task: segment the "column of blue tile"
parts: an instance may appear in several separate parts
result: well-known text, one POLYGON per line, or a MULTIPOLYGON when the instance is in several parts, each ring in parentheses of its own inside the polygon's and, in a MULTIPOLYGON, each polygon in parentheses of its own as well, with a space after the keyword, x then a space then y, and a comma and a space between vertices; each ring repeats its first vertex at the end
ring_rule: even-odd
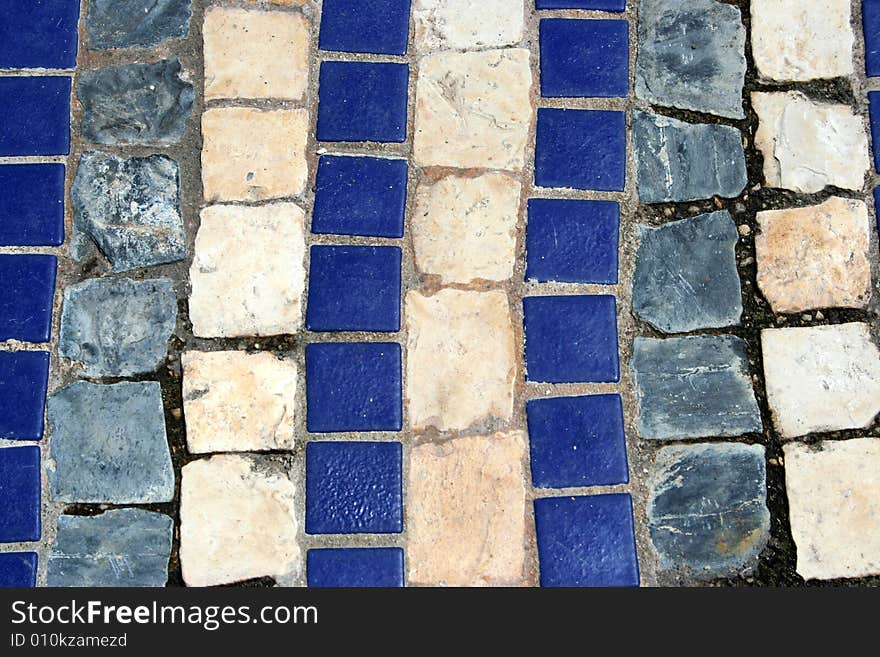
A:
MULTIPOLYGON (((866 73, 870 83, 876 78, 880 78, 880 0, 863 0, 862 5, 863 28, 865 45, 865 53, 866 73)), ((875 166, 875 172, 880 173, 880 91, 872 91, 868 93, 871 131, 875 166)), ((880 187, 874 188, 875 210, 880 207, 880 187)), ((877 216, 878 231, 880 231, 880 215, 877 216)))
MULTIPOLYGON (((311 433, 364 432, 399 432, 402 428, 402 384, 401 345, 384 338, 400 332, 401 282, 401 248, 395 245, 347 245, 342 237, 403 238, 408 170, 406 159, 340 154, 319 157, 311 231, 317 235, 337 235, 339 240, 311 246, 306 328, 317 333, 366 332, 379 334, 374 342, 315 341, 306 347, 307 430, 311 433)), ((306 446, 306 533, 311 534, 394 534, 403 531, 402 443, 394 441, 316 440, 306 446)), ((349 61, 334 59, 320 63, 317 138, 345 151, 364 143, 402 143, 406 141, 409 65, 400 61, 349 61)), ((410 0, 323 0, 318 48, 325 52, 399 56, 406 55, 409 38, 410 0)), ((309 549, 307 557, 308 586, 403 586, 403 550, 395 547, 372 548, 309 549)))
MULTIPOLYGON (((48 351, 38 349, 12 350, 9 341, 42 344, 50 342, 57 256, 46 253, 26 253, 22 247, 58 247, 64 242, 64 163, 37 161, 67 156, 70 148, 70 76, 45 71, 73 69, 76 65, 79 0, 57 0, 43 3, 7 3, 0 15, 0 69, 11 73, 0 78, 0 165, 0 245, 0 330, 0 408, 0 441, 9 441, 0 446, 0 543, 37 542, 41 537, 41 471, 40 448, 32 443, 43 439, 45 406, 50 357, 48 351), (23 447, 11 442, 31 442, 23 447)), ((0 552, 0 586, 34 586, 36 581, 37 557, 35 552, 5 552, 0 552)))
MULTIPOLYGON (((542 498, 540 490, 627 484, 628 474, 622 403, 618 393, 533 399, 526 403, 533 485, 538 490, 535 512, 541 586, 630 586, 639 584, 631 499, 627 493, 542 498)), ((526 379, 543 383, 618 383, 619 369, 616 299, 612 294, 525 296, 524 301, 526 379)), ((533 198, 528 203, 526 247, 526 279, 533 282, 617 285, 620 205, 612 200, 533 198)), ((542 107, 538 109, 535 158, 535 187, 624 193, 626 182, 626 113, 622 111, 542 107)), ((539 24, 541 98, 627 98, 629 91, 629 24, 625 18, 573 18, 541 17, 539 24)), ((626 0, 536 0, 537 9, 584 9, 624 12, 626 0)))

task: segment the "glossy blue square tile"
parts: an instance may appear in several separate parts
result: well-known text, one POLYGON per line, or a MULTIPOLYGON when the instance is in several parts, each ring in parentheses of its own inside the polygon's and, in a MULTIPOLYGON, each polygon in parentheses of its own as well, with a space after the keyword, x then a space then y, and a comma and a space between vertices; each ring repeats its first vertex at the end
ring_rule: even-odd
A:
POLYGON ((311 246, 308 301, 306 320, 307 329, 314 331, 356 331, 395 332, 400 329, 400 293, 401 251, 399 247, 376 246, 321 246, 311 246))
POLYGON ((528 203, 528 215, 526 245, 527 260, 526 279, 542 282, 550 281, 603 284, 616 284, 618 280, 618 249, 620 209, 618 203, 611 201, 548 199, 530 199, 528 203))
POLYGON ((404 583, 404 559, 403 550, 399 548, 332 548, 309 550, 307 554, 307 571, 308 587, 402 587, 404 583))
POLYGON ((319 159, 316 181, 316 192, 311 231, 318 234, 333 234, 398 238, 403 236, 405 208, 407 192, 407 161, 399 159, 336 156, 326 155, 319 159))
POLYGON ((0 246, 60 246, 64 241, 64 202, 65 166, 59 163, 23 164, 0 165, 0 246))
POLYGON ((0 340, 14 339, 33 342, 49 342, 50 335, 57 260, 55 256, 38 254, 15 255, 3 254, 0 258, 0 280, 3 284, 0 288, 0 340))
POLYGON ((615 297, 608 295, 581 295, 577 296, 534 296, 524 298, 524 325, 527 380, 548 383, 603 382, 615 382, 619 380, 618 342, 615 297))
POLYGON ((36 586, 36 578, 38 555, 33 552, 13 552, 9 553, 0 553, 0 588, 24 588, 36 586))
POLYGON ((310 534, 397 533, 402 532, 402 446, 396 442, 311 442, 306 445, 306 532, 310 534))
POLYGON ((880 172, 880 92, 874 91, 868 93, 871 135, 873 144, 874 161, 875 171, 880 172))
POLYGON ((603 495, 536 499, 534 503, 541 587, 633 587, 639 585, 639 574, 633 525, 632 503, 629 494, 609 494, 603 495))
POLYGON ((42 351, 19 351, 17 352, 0 352, 0 407, 3 411, 0 415, 0 439, 19 440, 42 440, 44 429, 44 418, 49 370, 49 353, 42 351))
POLYGON ((398 343, 314 343, 306 347, 307 430, 311 432, 400 431, 402 423, 401 350, 398 343))
POLYGON ((533 485, 537 488, 560 488, 623 484, 629 482, 622 405, 620 396, 616 394, 571 397, 545 398, 528 401, 526 405, 533 485))
POLYGON ((406 54, 409 32, 410 0, 324 0, 322 5, 319 41, 319 48, 323 50, 362 53, 401 55, 406 54))
POLYGON ((543 108, 538 109, 535 163, 535 184, 541 187, 553 187, 603 191, 623 191, 625 184, 626 152, 626 136, 625 113, 617 111, 543 108))
POLYGON ((0 26, 0 69, 42 68, 53 69, 73 69, 76 65, 79 9, 80 0, 33 0, 29 2, 8 2, 4 4, 0 26))
POLYGON ((595 20, 553 18, 540 20, 540 58, 541 92, 543 97, 627 97, 629 89, 629 30, 628 21, 603 19, 595 20))
POLYGON ((536 9, 583 9, 622 12, 626 9, 626 0, 536 0, 536 9))
POLYGON ((880 76, 880 0, 863 0, 862 5, 863 31, 864 31, 865 47, 866 73, 869 77, 875 77, 880 76))
POLYGON ((41 533, 41 474, 40 451, 36 446, 0 448, 0 543, 16 542, 39 541, 41 533))
POLYGON ((70 149, 70 106, 71 78, 64 76, 48 76, 30 77, 9 76, 0 78, 0 156, 38 156, 67 155, 70 149))
POLYGON ((317 126, 317 140, 332 142, 359 142, 363 141, 382 142, 402 142, 406 139, 408 78, 409 70, 407 64, 328 61, 321 64, 319 79, 319 100, 317 126))

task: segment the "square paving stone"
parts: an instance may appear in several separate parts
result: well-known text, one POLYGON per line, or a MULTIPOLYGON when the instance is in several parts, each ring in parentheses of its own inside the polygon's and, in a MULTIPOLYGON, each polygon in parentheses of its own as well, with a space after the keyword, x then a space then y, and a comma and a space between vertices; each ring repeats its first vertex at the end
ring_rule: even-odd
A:
POLYGON ((0 187, 4 192, 0 197, 0 246, 60 246, 64 240, 64 221, 65 165, 58 163, 18 164, 0 165, 0 187))
POLYGON ((441 50, 464 50, 480 48, 509 46, 517 44, 522 40, 524 21, 523 5, 515 0, 483 0, 477 4, 470 0, 413 0, 414 49, 420 53, 441 50))
POLYGON ((862 15, 865 46, 866 74, 870 77, 876 77, 880 76, 880 0, 862 0, 862 15))
POLYGON ((71 78, 64 76, 45 76, 33 77, 8 76, 0 78, 0 156, 42 156, 67 155, 70 150, 70 126, 71 78))
POLYGON ((621 396, 613 394, 571 397, 542 398, 528 401, 526 405, 530 446, 532 481, 535 488, 558 488, 624 484, 629 481, 621 396))
POLYGON ((629 23, 625 20, 592 20, 551 18, 540 20, 540 43, 541 93, 543 97, 627 97, 629 89, 629 23))
POLYGON ((56 256, 36 254, 16 255, 2 254, 0 258, 0 278, 3 282, 0 292, 0 340, 12 339, 31 342, 48 342, 50 338, 57 263, 56 256))
POLYGON ((545 199, 529 199, 526 244, 526 279, 542 282, 550 281, 614 285, 618 280, 618 249, 620 210, 618 202, 608 201, 545 199))
POLYGON ((309 550, 307 554, 307 575, 309 587, 326 587, 339 588, 362 587, 378 587, 387 588, 404 586, 404 554, 401 548, 332 548, 309 550))
POLYGON ((393 63, 342 62, 330 61, 321 63, 320 71, 317 128, 317 139, 321 141, 338 142, 342 141, 402 142, 406 139, 409 67, 405 64, 393 63))
POLYGON ((0 417, 0 439, 19 440, 41 440, 44 432, 44 413, 48 381, 50 357, 48 352, 40 351, 20 351, 16 352, 0 352, 0 406, 4 409, 0 417))
POLYGON ((310 534, 397 533, 402 532, 402 445, 396 442, 340 442, 311 442, 306 447, 306 470, 305 531, 310 534))
POLYGON ((34 68, 57 69, 73 69, 76 65, 80 0, 52 0, 41 2, 11 2, 4 7, 3 19, 0 23, 0 68, 7 69, 34 68))
POLYGON ((168 38, 185 37, 188 33, 191 14, 190 5, 192 0, 93 0, 90 5, 86 26, 87 26, 90 48, 101 50, 155 45, 168 38))
POLYGON ((305 327, 313 331, 354 331, 397 332, 400 327, 401 250, 397 247, 373 246, 333 246, 317 245, 311 247, 308 302, 305 327))
POLYGON ((536 8, 540 10, 563 9, 581 9, 596 10, 616 12, 623 12, 626 7, 626 0, 535 0, 536 8))
POLYGON ((319 46, 321 50, 396 55, 406 54, 409 34, 410 12, 410 0, 325 0, 322 4, 319 46))
POLYGON ((314 343, 306 346, 306 375, 307 427, 309 432, 400 431, 402 426, 401 355, 400 345, 396 343, 314 343))
POLYGON ((624 191, 626 168, 626 114, 620 111, 541 108, 538 112, 535 163, 535 185, 542 187, 554 187, 601 191, 624 191))
POLYGON ((0 448, 0 543, 39 541, 41 536, 41 473, 40 450, 35 446, 0 448))
POLYGON ((579 295, 575 296, 536 296, 523 298, 524 313, 526 376, 527 380, 548 383, 602 382, 617 382, 619 378, 619 364, 616 299, 610 295, 579 295))
POLYGON ((38 555, 34 552, 9 552, 0 554, 0 588, 31 588, 36 586, 38 555))
POLYGON ((313 233, 385 237, 396 238, 403 236, 405 207, 407 192, 407 160, 401 159, 326 155, 319 158, 316 182, 315 200, 311 229, 313 233))
POLYGON ((639 572, 634 534, 632 502, 628 493, 602 495, 536 499, 534 503, 541 587, 635 587, 639 585, 639 572))

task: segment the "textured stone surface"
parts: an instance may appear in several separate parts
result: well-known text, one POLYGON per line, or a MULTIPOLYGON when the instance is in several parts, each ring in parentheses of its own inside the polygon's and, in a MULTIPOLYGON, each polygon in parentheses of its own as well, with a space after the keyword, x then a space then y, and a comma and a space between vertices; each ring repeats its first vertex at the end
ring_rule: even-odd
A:
POLYGON ((79 260, 91 256, 95 245, 110 263, 113 271, 120 272, 180 260, 186 256, 185 235, 180 211, 178 163, 163 154, 125 159, 98 152, 86 152, 81 155, 76 177, 71 190, 71 199, 74 215, 75 241, 72 247, 73 256, 79 260))
POLYGON ((168 577, 168 565, 172 548, 173 520, 169 516, 140 509, 127 508, 107 511, 96 516, 63 515, 59 517, 56 538, 50 549, 47 562, 48 587, 160 587, 166 584, 168 577))
POLYGON ((764 156, 764 175, 768 186, 779 187, 805 193, 815 193, 830 185, 846 189, 861 190, 869 163, 867 137, 861 117, 855 115, 849 106, 814 102, 799 92, 757 92, 752 94, 752 103, 760 121, 755 137, 755 144, 764 156))
POLYGON ((807 579, 826 579, 860 577, 880 574, 880 524, 876 521, 880 515, 880 439, 872 437, 836 442, 824 442, 815 447, 796 443, 787 444, 784 448, 787 493, 791 528, 797 549, 797 572, 807 579))
POLYGON ((851 22, 851 0, 813 0, 805 4, 802 0, 753 0, 750 6, 752 33, 752 51, 759 74, 763 78, 778 81, 801 81, 852 75, 854 34, 851 22))
POLYGON ((293 360, 283 360, 270 353, 220 352, 206 352, 188 351, 182 355, 183 375, 183 399, 189 451, 195 453, 274 450, 292 450, 294 439, 294 403, 297 385, 297 369, 293 360))
POLYGON ((240 9, 229 7, 213 7, 206 10, 203 29, 205 68, 205 99, 228 98, 273 98, 293 101, 303 99, 308 81, 309 59, 309 23, 303 14, 240 9))
POLYGON ((632 125, 633 139, 637 168, 639 199, 644 203, 689 201, 717 196, 731 198, 739 195, 748 183, 741 134, 736 128, 721 125, 691 124, 664 116, 634 111, 632 125))
POLYGON ((177 303, 172 280, 163 278, 140 281, 123 278, 101 278, 88 280, 65 288, 58 349, 59 356, 74 361, 83 375, 91 377, 118 377, 154 372, 165 361, 169 339, 175 330, 177 315, 177 303))
POLYGON ((481 437, 463 437, 440 443, 425 443, 414 447, 410 453, 406 559, 411 584, 457 586, 520 585, 525 583, 525 512, 526 500, 524 462, 526 447, 524 434, 518 431, 481 437))
POLYGON ((638 9, 639 38, 636 79, 636 96, 652 103, 737 118, 745 118, 742 104, 742 92, 746 68, 745 49, 746 33, 738 7, 711 0, 642 0, 638 9))
POLYGON ((762 330, 762 346, 767 395, 775 426, 782 436, 791 438, 817 431, 830 431, 867 427, 880 410, 880 353, 872 341, 868 325, 859 322, 839 325, 762 330))
POLYGON ((696 577, 710 577, 736 573, 752 567, 769 537, 770 515, 766 505, 766 478, 764 449, 761 445, 717 444, 679 445, 664 448, 659 451, 649 483, 648 522, 652 542, 659 557, 661 569, 688 568, 696 577))
POLYGON ((83 109, 82 134, 84 138, 95 143, 108 145, 125 144, 170 144, 179 142, 183 135, 186 122, 190 115, 194 99, 193 85, 181 79, 181 62, 176 58, 149 64, 133 64, 81 71, 77 83, 77 97, 83 109))
POLYGON ((524 49, 506 49, 475 52, 441 52, 421 58, 416 95, 414 147, 415 162, 421 166, 480 167, 519 171, 524 167, 524 152, 531 120, 529 51, 524 49))
POLYGON ((700 329, 738 325, 742 312, 741 288, 736 265, 735 249, 739 236, 736 226, 726 210, 666 224, 657 228, 639 226, 640 242, 633 281, 633 310, 640 317, 666 333, 683 333, 700 329))
POLYGON ((88 44, 90 48, 97 49, 125 48, 155 45, 168 38, 177 37, 185 37, 189 31, 190 9, 191 0, 93 0, 90 4, 86 23, 89 39, 88 44))
POLYGON ((282 467, 267 459, 249 458, 237 455, 220 455, 188 463, 182 470, 180 519, 180 559, 184 581, 190 586, 205 586, 229 583, 272 575, 282 584, 299 570, 300 548, 297 542, 296 487, 282 467))
POLYGON ((201 224, 195 241, 195 256, 190 271, 192 289, 189 308, 194 334, 201 337, 221 337, 294 333, 302 325, 301 300, 305 284, 304 255, 304 212, 293 203, 274 203, 257 207, 222 205, 206 207, 201 214, 201 224))
POLYGON ((445 289, 431 296, 412 290, 406 296, 407 354, 407 404, 411 425, 417 430, 433 426, 442 431, 468 428, 472 424, 494 418, 508 421, 513 411, 514 380, 516 369, 514 331, 506 294, 500 291, 474 292, 445 289))
POLYGON ((166 436, 160 384, 156 382, 123 382, 110 385, 76 382, 51 395, 48 401, 48 417, 51 434, 50 457, 53 465, 48 468, 51 499, 64 502, 129 504, 171 502, 174 494, 174 475, 166 436))
POLYGON ((639 406, 638 428, 642 438, 667 440, 716 436, 735 436, 746 433, 762 431, 761 418, 748 373, 744 342, 735 336, 721 335, 717 336, 696 336, 665 339, 636 338, 631 363, 639 406))
POLYGON ((241 107, 209 108, 202 116, 203 145, 202 154, 202 178, 205 198, 209 201, 253 201, 299 195, 303 192, 308 175, 308 167, 305 155, 307 136, 310 126, 308 110, 300 109, 266 111, 241 107))
POLYGON ((416 191, 416 206, 412 223, 412 232, 416 266, 420 272, 439 276, 443 283, 468 283, 476 279, 502 281, 512 277, 516 255, 516 231, 520 201, 521 184, 506 174, 492 172, 473 177, 448 175, 433 183, 422 183, 416 191))
POLYGON ((800 208, 760 212, 756 215, 761 230, 755 238, 758 283, 762 292, 776 312, 793 313, 815 308, 836 307, 865 307, 870 297, 871 287, 871 268, 868 254, 871 228, 867 206, 862 201, 832 197, 820 205, 800 208))
POLYGON ((435 50, 463 50, 473 48, 497 47, 517 44, 522 39, 523 27, 523 6, 518 0, 485 0, 476 4, 468 0, 413 0, 412 13, 415 32, 414 46, 417 51, 424 52, 435 50))

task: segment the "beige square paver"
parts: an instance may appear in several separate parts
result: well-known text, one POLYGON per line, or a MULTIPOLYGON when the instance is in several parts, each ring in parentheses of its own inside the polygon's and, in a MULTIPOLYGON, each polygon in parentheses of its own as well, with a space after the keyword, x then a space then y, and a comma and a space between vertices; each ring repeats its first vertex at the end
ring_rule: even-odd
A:
POLYGON ((202 154, 202 176, 205 199, 209 201, 253 201, 297 196, 303 192, 307 181, 308 169, 305 152, 309 127, 308 112, 304 109, 263 111, 251 108, 230 107, 208 109, 202 116, 203 145, 202 154))
POLYGON ((428 443, 415 446, 410 453, 407 523, 408 541, 406 552, 410 584, 458 586, 521 585, 525 583, 525 523, 526 497, 524 463, 527 442, 522 431, 479 437, 463 437, 440 443, 428 443))
POLYGON ((524 19, 522 0, 481 0, 477 2, 470 0, 414 0, 412 6, 413 21, 415 33, 414 43, 416 51, 425 52, 436 50, 464 50, 474 48, 499 47, 517 44, 522 40, 524 19))
POLYGON ((301 300, 305 285, 304 252, 304 212, 294 203, 273 203, 256 207, 225 205, 209 206, 201 212, 201 224, 196 237, 194 258, 190 271, 192 289, 189 306, 194 335, 201 337, 223 337, 289 334, 296 332, 301 326, 301 300))

